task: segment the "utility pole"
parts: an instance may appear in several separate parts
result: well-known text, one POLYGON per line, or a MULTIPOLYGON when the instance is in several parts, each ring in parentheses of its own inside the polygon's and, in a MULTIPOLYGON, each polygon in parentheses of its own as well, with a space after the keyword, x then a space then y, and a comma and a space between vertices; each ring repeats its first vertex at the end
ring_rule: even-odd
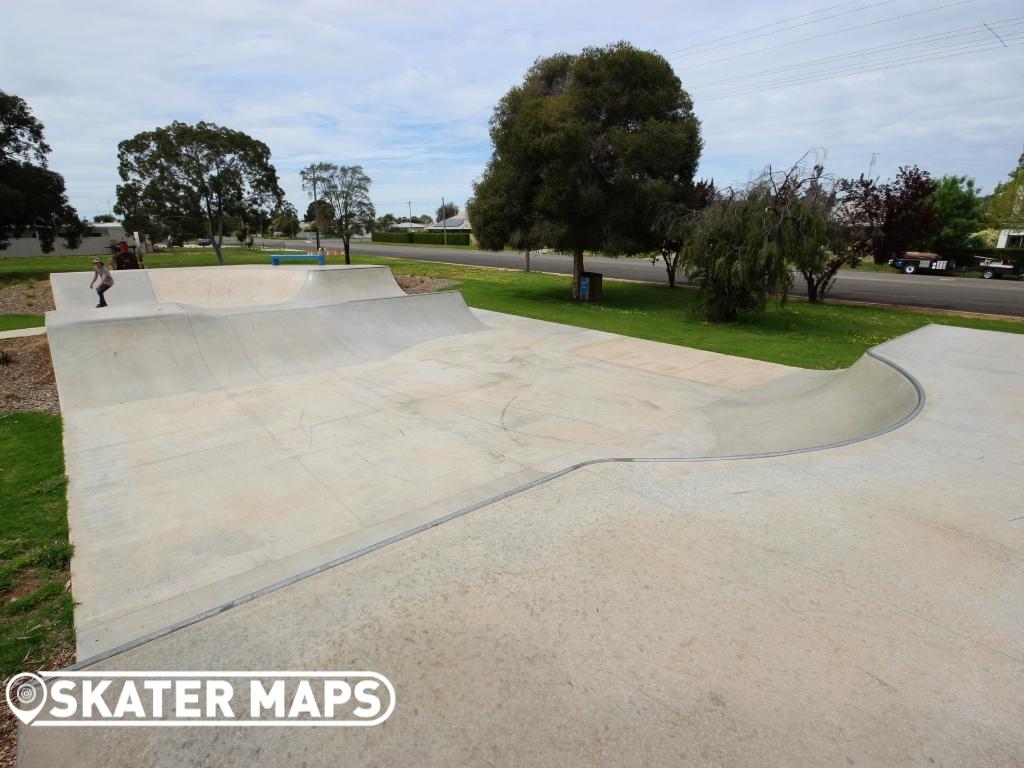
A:
POLYGON ((317 179, 314 174, 312 181, 313 189, 313 201, 316 225, 316 239, 317 251, 319 254, 320 248, 320 230, 321 226, 320 221, 320 206, 317 194, 317 179))
POLYGON ((447 214, 445 201, 442 195, 442 203, 441 212, 442 216, 443 236, 445 247, 447 244, 447 235, 446 224, 447 214))
MULTIPOLYGON (((409 220, 410 226, 412 223, 411 202, 412 201, 408 201, 409 213, 409 220)), ((411 232, 412 230, 411 225, 409 231, 411 232)))

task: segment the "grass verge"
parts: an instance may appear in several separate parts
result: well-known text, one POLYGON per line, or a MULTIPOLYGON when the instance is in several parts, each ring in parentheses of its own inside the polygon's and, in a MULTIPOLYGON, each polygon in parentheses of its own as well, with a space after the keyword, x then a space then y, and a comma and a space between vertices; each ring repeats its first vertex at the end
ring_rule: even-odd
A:
POLYGON ((66 492, 60 416, 33 412, 0 414, 0 416, 0 520, 0 675, 5 677, 20 671, 43 668, 55 661, 73 641, 73 601, 67 588, 71 548, 68 539, 66 492))
POLYGON ((0 332, 19 329, 42 326, 45 319, 43 315, 15 314, 0 314, 0 332))
MULTIPOLYGON (((930 323, 1016 333, 1024 333, 1024 323, 883 308, 791 302, 784 306, 771 305, 763 316, 727 325, 708 324, 693 315, 696 292, 685 288, 670 289, 663 285, 607 280, 603 303, 577 304, 569 300, 569 278, 564 276, 429 262, 354 253, 353 263, 386 265, 399 273, 455 280, 469 306, 718 352, 807 368, 830 369, 849 366, 870 347, 930 323)), ((0 281, 43 279, 51 272, 90 269, 87 257, 42 258, 0 260, 0 281)), ((217 264, 212 250, 179 249, 147 256, 148 267, 201 266, 217 264)), ((225 251, 226 264, 268 263, 264 252, 233 249, 225 251)), ((116 304, 116 285, 109 297, 116 304)))

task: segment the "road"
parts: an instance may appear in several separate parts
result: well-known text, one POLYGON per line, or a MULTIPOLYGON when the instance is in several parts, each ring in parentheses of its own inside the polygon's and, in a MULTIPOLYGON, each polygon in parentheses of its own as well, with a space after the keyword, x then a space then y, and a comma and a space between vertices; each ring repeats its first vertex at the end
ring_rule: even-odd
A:
MULTIPOLYGON (((926 275, 843 270, 830 293, 830 298, 851 301, 1024 317, 1024 283, 1015 279, 994 280, 926 275)), ((524 260, 522 253, 504 252, 497 253, 459 248, 417 246, 413 247, 359 241, 352 244, 353 251, 366 254, 490 267, 523 268, 524 260)), ((588 257, 585 264, 588 270, 602 273, 607 277, 662 283, 667 282, 663 264, 652 265, 647 259, 588 257)), ((572 268, 570 257, 556 254, 534 254, 531 261, 533 270, 570 275, 572 268)), ((342 249, 342 241, 335 239, 324 239, 323 244, 330 249, 342 249)), ((794 284, 795 293, 800 296, 802 284, 798 279, 794 284)), ((305 247, 305 241, 294 241, 289 247, 305 247)), ((267 240, 267 245, 283 242, 267 240)))

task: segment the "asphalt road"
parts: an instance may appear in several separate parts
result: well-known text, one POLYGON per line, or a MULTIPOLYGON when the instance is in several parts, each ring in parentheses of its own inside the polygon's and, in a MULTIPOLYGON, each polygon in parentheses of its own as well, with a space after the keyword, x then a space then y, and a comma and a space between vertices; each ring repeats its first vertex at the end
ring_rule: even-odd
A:
MULTIPOLYGON (((1024 317, 1024 282, 1014 279, 985 280, 973 278, 878 272, 863 270, 843 270, 829 295, 832 299, 923 308, 941 309, 1024 317)), ((354 252, 411 259, 493 267, 522 268, 525 260, 521 253, 507 252, 496 253, 459 248, 417 246, 413 247, 357 241, 351 245, 354 252)), ((647 259, 588 257, 585 264, 588 270, 602 273, 607 277, 662 283, 668 282, 663 264, 652 265, 647 259)), ((555 254, 533 254, 531 261, 533 270, 565 274, 572 274, 571 257, 555 254)), ((341 240, 324 239, 323 244, 330 249, 342 249, 341 240)), ((802 285, 799 279, 794 284, 794 292, 800 296, 802 285)))

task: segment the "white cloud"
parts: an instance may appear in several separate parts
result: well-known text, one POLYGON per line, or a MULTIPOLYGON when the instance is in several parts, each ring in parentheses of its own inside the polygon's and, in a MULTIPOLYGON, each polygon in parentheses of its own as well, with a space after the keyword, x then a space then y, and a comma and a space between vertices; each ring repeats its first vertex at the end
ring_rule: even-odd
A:
MULTIPOLYGON (((487 122, 492 106, 538 56, 626 39, 641 47, 669 52, 789 17, 795 29, 770 34, 740 45, 713 44, 714 51, 671 58, 686 87, 733 76, 753 87, 757 71, 1021 15, 1012 0, 981 0, 708 65, 708 61, 946 4, 919 0, 895 0, 871 9, 879 0, 850 2, 829 13, 851 12, 819 24, 806 14, 830 4, 823 0, 772 4, 726 0, 714 4, 642 1, 629 5, 568 2, 471 3, 458 0, 437 7, 408 2, 377 3, 300 0, 296 2, 151 2, 116 0, 89 4, 39 0, 5 6, 5 28, 26 33, 6 36, 0 66, 0 88, 24 97, 45 125, 54 153, 50 164, 65 175, 72 200, 84 215, 103 211, 115 195, 117 141, 175 119, 206 119, 245 131, 269 144, 289 198, 301 209, 306 203, 296 171, 313 159, 362 164, 375 181, 374 197, 380 211, 434 210, 442 196, 462 203, 489 155, 487 122)), ((1020 131, 1024 97, 1017 83, 1024 47, 1011 47, 839 79, 715 100, 703 98, 715 87, 693 88, 706 144, 700 172, 725 184, 744 180, 767 163, 789 163, 811 147, 825 146, 831 171, 852 176, 866 169, 873 153, 879 153, 875 172, 889 176, 901 165, 917 163, 932 172, 970 174, 988 191, 1014 166, 1024 138, 1020 131)), ((864 61, 892 58, 892 51, 864 61)))

